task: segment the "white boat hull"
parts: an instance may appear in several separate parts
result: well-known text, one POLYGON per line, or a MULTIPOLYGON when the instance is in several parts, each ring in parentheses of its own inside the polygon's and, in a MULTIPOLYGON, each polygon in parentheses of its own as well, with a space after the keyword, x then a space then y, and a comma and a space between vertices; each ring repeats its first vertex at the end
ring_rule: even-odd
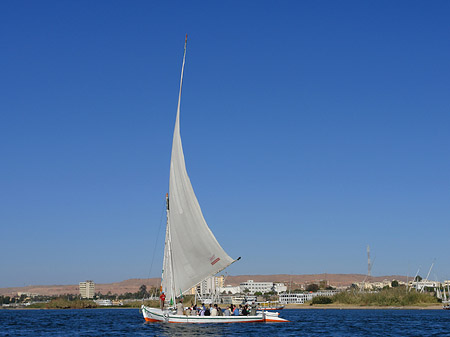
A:
POLYGON ((148 322, 180 323, 192 323, 196 324, 203 323, 251 323, 274 322, 288 322, 288 321, 279 317, 277 313, 258 312, 256 316, 192 316, 172 314, 170 311, 152 308, 142 305, 141 309, 145 320, 148 322))

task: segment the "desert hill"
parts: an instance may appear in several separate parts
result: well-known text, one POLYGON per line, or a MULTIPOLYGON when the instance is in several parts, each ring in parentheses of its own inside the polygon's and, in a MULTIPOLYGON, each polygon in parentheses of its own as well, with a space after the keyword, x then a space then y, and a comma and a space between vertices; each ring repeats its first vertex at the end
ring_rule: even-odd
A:
MULTIPOLYGON (((310 274, 300 275, 277 274, 273 275, 241 275, 233 276, 229 275, 225 277, 225 284, 236 286, 245 281, 250 280, 257 282, 282 282, 287 285, 292 284, 292 290, 302 284, 316 283, 322 280, 327 280, 329 285, 336 287, 349 286, 353 283, 362 282, 366 277, 366 275, 360 274, 310 274)), ((78 285, 29 285, 31 286, 19 287, 0 288, 0 295, 14 296, 19 292, 33 293, 43 295, 51 295, 78 294, 78 285)), ((147 288, 160 286, 160 278, 151 278, 149 279, 129 279, 121 282, 98 284, 95 285, 95 291, 104 294, 110 292, 113 294, 122 294, 127 292, 136 293, 141 285, 146 285, 147 288)), ((398 275, 393 275, 389 276, 373 276, 368 280, 372 282, 378 281, 382 281, 386 279, 390 281, 394 279, 401 281, 406 281, 407 277, 398 275)))

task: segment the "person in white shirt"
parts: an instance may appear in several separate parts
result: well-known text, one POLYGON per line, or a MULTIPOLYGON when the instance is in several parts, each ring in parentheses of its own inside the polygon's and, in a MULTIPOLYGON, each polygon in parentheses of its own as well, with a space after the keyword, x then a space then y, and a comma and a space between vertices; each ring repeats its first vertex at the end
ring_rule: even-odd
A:
POLYGON ((179 315, 183 315, 183 311, 184 307, 183 306, 183 302, 182 304, 183 300, 181 298, 179 302, 178 301, 176 308, 177 306, 177 313, 175 314, 179 315))
POLYGON ((218 316, 217 304, 214 304, 214 306, 211 310, 211 316, 218 316))

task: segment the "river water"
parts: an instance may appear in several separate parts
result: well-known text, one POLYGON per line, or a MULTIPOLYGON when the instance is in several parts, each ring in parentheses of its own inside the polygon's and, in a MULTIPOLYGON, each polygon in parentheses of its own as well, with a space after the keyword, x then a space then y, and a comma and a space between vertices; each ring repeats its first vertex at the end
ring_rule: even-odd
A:
POLYGON ((84 310, 0 310, 0 336, 256 336, 261 337, 270 335, 277 336, 450 336, 450 311, 442 310, 350 310, 328 309, 289 309, 281 310, 282 317, 291 320, 287 323, 210 324, 195 325, 191 324, 173 324, 145 323, 138 309, 86 309, 84 310))

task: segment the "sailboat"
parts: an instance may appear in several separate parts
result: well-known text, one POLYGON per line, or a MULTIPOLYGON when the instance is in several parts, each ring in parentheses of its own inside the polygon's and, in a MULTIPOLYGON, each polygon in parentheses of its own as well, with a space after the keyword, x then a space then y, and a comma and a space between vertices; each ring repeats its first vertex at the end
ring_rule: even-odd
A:
POLYGON ((450 310, 450 289, 448 285, 447 283, 447 294, 445 290, 445 286, 444 284, 443 291, 443 297, 442 299, 443 309, 448 310, 450 310))
POLYGON ((185 293, 205 279, 218 273, 239 259, 234 259, 229 256, 220 245, 206 223, 186 170, 180 134, 180 109, 182 85, 186 54, 187 36, 186 34, 182 66, 176 119, 173 138, 170 168, 169 193, 166 197, 166 212, 167 218, 161 287, 166 297, 169 308, 153 308, 143 305, 141 309, 145 320, 149 322, 184 323, 231 323, 254 322, 286 322, 287 320, 278 317, 278 313, 258 312, 252 316, 203 316, 179 315, 173 310, 177 298, 181 298, 185 293))

